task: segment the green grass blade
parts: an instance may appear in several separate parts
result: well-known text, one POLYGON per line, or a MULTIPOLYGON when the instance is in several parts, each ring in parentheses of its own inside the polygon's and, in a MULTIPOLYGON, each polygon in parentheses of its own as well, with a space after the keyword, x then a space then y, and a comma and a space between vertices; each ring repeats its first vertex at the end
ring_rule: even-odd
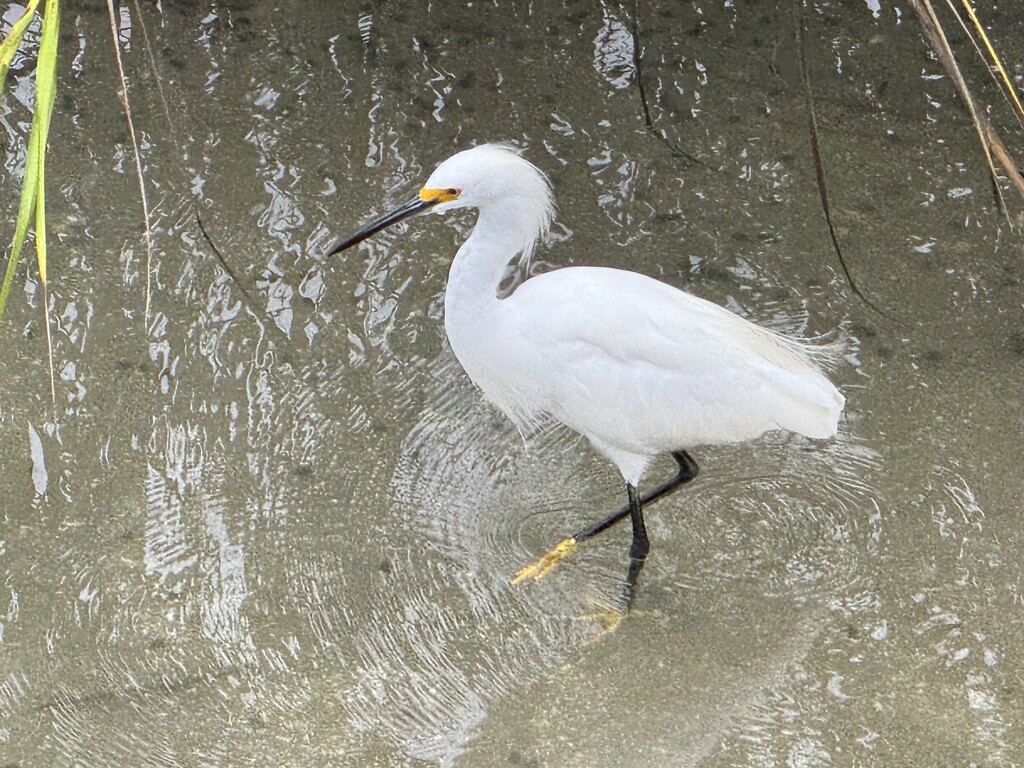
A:
POLYGON ((13 26, 8 36, 0 45, 0 87, 3 86, 9 66, 27 28, 31 21, 40 0, 30 0, 23 15, 13 26))
POLYGON ((0 320, 2 318, 7 299, 20 258, 21 249, 24 243, 30 221, 33 215, 37 198, 38 177, 36 171, 38 160, 38 133, 33 129, 30 135, 25 171, 14 235, 9 258, 2 285, 0 285, 0 320))
MULTIPOLYGON (((0 318, 2 318, 31 220, 43 198, 41 194, 41 182, 44 172, 43 160, 56 89, 56 64, 59 27, 59 0, 47 0, 36 70, 36 101, 26 158, 25 172, 11 250, 0 291, 0 318)), ((41 275, 44 285, 46 277, 45 214, 42 210, 42 215, 37 217, 36 235, 41 275)))

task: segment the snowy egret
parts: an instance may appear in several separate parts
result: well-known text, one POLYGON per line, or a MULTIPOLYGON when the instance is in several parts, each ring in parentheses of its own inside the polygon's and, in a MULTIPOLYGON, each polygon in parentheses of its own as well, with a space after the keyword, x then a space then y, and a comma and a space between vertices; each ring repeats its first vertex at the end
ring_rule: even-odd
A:
POLYGON ((835 435, 845 399, 814 363, 812 345, 755 325, 724 308, 642 274, 618 269, 582 266, 566 267, 531 277, 502 299, 497 290, 513 258, 528 258, 553 219, 555 209, 548 177, 509 145, 486 144, 454 154, 437 167, 415 199, 333 247, 330 254, 344 251, 386 227, 427 209, 440 213, 458 208, 477 208, 477 225, 453 258, 445 295, 445 326, 454 354, 486 398, 523 429, 551 418, 586 436, 595 449, 617 466, 625 481, 628 503, 623 509, 568 538, 518 573, 513 582, 542 577, 579 543, 629 515, 632 523, 630 583, 634 581, 650 549, 642 508, 676 489, 697 475, 697 465, 686 451, 702 445, 745 441, 779 428, 821 440, 835 435), (652 458, 668 451, 678 463, 678 473, 671 480, 641 498, 637 487, 652 458))

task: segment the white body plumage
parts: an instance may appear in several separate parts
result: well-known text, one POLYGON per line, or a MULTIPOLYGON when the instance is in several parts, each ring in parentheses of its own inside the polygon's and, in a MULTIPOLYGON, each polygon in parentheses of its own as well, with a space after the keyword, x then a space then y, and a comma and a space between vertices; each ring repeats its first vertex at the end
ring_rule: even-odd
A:
POLYGON ((554 208, 548 181, 540 171, 505 145, 484 145, 457 154, 440 165, 424 186, 423 200, 430 191, 457 193, 455 197, 429 200, 437 212, 456 207, 475 207, 480 211, 476 226, 453 260, 445 296, 445 326, 454 354, 486 398, 519 424, 549 416, 581 433, 617 466, 628 484, 636 486, 653 456, 663 452, 752 439, 769 430, 784 429, 818 439, 834 436, 845 399, 815 365, 806 344, 758 326, 718 306, 637 272, 597 267, 569 267, 531 277, 504 298, 498 298, 498 287, 511 260, 524 251, 529 254, 552 220, 554 208))

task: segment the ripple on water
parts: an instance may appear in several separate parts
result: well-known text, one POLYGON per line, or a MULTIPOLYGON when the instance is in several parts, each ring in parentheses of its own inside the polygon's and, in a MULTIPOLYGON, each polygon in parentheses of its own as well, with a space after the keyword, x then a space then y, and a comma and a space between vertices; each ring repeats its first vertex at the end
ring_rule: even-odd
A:
MULTIPOLYGON (((347 702, 357 727, 383 726, 415 756, 448 763, 459 754, 481 721, 490 701, 541 678, 581 645, 602 636, 609 625, 609 611, 621 605, 625 572, 625 539, 609 534, 584 547, 543 582, 513 589, 509 576, 551 544, 621 500, 618 477, 606 462, 588 458, 582 441, 558 429, 523 440, 473 389, 449 355, 429 368, 433 382, 417 423, 409 430, 391 480, 393 514, 409 540, 422 542, 423 551, 402 555, 398 548, 379 610, 361 618, 357 637, 359 692, 347 702)), ((870 599, 852 539, 870 538, 870 490, 861 478, 876 463, 872 452, 845 435, 830 445, 779 438, 750 446, 707 451, 706 478, 673 501, 653 507, 650 516, 656 554, 641 583, 668 580, 684 590, 710 591, 740 581, 756 580, 763 599, 824 604, 837 601, 850 610, 870 599), (751 478, 748 467, 774 467, 776 475, 751 478)))

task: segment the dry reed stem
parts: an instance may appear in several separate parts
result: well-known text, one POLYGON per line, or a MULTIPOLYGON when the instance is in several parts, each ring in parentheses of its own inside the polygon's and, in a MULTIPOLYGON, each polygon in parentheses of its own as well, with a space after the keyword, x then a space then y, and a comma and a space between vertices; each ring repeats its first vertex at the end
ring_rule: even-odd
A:
POLYGON ((146 263, 145 268, 146 276, 144 317, 147 334, 149 330, 151 300, 153 243, 150 222, 150 214, 140 153, 128 96, 128 86, 121 56, 117 20, 112 0, 107 0, 107 7, 120 83, 119 95, 125 114, 132 145, 137 177, 144 217, 144 236, 146 247, 146 263))
POLYGON ((1024 198, 1024 181, 1015 163, 984 113, 979 110, 960 69, 956 62, 955 56, 942 27, 929 0, 909 0, 911 6, 917 14, 922 25, 923 30, 939 60, 948 73, 967 107, 979 138, 992 177, 1000 208, 1012 226, 999 183, 999 178, 993 159, 993 154, 1020 195, 1024 198))

